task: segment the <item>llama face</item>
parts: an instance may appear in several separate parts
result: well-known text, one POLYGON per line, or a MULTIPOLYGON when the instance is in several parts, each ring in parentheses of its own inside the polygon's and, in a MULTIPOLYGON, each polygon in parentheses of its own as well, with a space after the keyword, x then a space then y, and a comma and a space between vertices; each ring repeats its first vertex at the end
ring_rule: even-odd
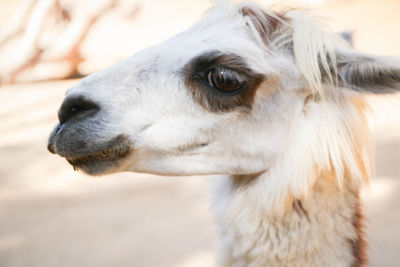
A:
POLYGON ((161 44, 143 51, 105 70, 85 78, 75 87, 69 90, 59 112, 60 122, 49 138, 49 150, 67 159, 73 166, 91 174, 100 174, 118 171, 132 171, 171 175, 228 174, 250 174, 262 172, 269 169, 285 155, 285 159, 312 162, 316 156, 311 148, 327 146, 325 158, 318 160, 329 162, 332 154, 340 151, 329 151, 333 146, 324 143, 348 141, 329 139, 325 133, 335 133, 343 122, 334 120, 343 118, 340 112, 348 113, 348 99, 337 87, 345 87, 361 92, 367 82, 373 92, 373 84, 381 84, 379 79, 386 77, 385 89, 392 90, 399 82, 397 63, 388 63, 383 59, 368 58, 352 52, 341 53, 342 45, 331 40, 315 28, 312 23, 295 12, 282 15, 267 12, 257 7, 238 6, 222 1, 203 20, 188 30, 161 44), (337 86, 325 96, 325 84, 335 80, 337 86), (326 140, 319 145, 315 140, 326 140), (314 99, 323 99, 320 104, 314 99), (329 125, 329 130, 320 126, 329 125))
POLYGON ((243 17, 214 12, 192 28, 160 45, 141 52, 105 70, 85 78, 75 87, 69 90, 60 112, 60 121, 50 138, 49 149, 65 158, 74 166, 92 174, 123 170, 180 175, 222 173, 243 174, 259 172, 265 170, 272 158, 277 145, 284 134, 278 125, 284 122, 288 112, 279 102, 284 97, 276 92, 280 84, 277 65, 253 39, 243 17))

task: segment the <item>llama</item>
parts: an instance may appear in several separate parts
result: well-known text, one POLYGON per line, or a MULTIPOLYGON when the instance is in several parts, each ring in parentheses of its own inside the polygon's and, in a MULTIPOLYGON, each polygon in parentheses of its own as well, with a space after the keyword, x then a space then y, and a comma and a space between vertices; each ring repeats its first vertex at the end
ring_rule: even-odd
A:
POLYGON ((202 20, 184 32, 161 44, 145 50, 104 70, 87 77, 69 91, 59 111, 59 123, 49 137, 48 150, 65 158, 73 167, 91 175, 99 175, 123 171, 141 172, 165 175, 220 175, 214 179, 212 211, 216 221, 219 244, 218 266, 366 266, 366 260, 359 193, 361 186, 369 181, 373 167, 369 134, 365 116, 368 107, 362 97, 367 94, 385 94, 395 92, 400 88, 400 60, 394 58, 373 56, 354 51, 345 41, 335 34, 324 30, 308 13, 300 10, 273 11, 264 9, 255 4, 219 0, 202 20))

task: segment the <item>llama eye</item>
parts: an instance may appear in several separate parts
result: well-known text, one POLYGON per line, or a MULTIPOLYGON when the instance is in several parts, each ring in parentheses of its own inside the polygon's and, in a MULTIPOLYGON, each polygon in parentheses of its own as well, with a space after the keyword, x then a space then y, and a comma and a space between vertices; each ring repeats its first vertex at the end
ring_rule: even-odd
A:
POLYGON ((222 92, 234 92, 240 89, 243 85, 245 83, 238 73, 234 71, 229 69, 219 68, 214 68, 216 69, 211 69, 207 74, 208 82, 210 86, 222 92))

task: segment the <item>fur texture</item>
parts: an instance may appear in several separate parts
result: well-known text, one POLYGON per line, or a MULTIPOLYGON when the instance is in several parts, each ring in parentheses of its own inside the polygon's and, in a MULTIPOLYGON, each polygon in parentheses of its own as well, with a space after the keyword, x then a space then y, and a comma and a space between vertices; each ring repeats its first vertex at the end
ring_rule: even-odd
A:
POLYGON ((347 179, 342 188, 338 186, 335 175, 329 172, 321 173, 307 196, 298 199, 292 198, 288 199, 284 208, 280 214, 271 215, 268 211, 263 208, 263 204, 254 200, 257 181, 261 177, 254 177, 253 183, 244 185, 250 177, 241 177, 221 178, 221 183, 216 189, 213 209, 217 224, 218 236, 221 243, 219 254, 221 259, 217 266, 297 266, 301 267, 334 266, 362 266, 366 263, 365 258, 358 254, 366 247, 358 235, 357 229, 361 227, 361 223, 354 228, 355 212, 355 207, 359 205, 358 192, 358 187, 351 183, 351 179, 347 179))
POLYGON ((203 19, 186 31, 156 46, 143 51, 107 69, 86 78, 68 92, 66 100, 84 98, 97 108, 90 114, 82 108, 78 112, 62 108, 60 114, 61 122, 50 137, 49 146, 51 151, 67 158, 74 166, 94 175, 120 171, 131 171, 170 175, 228 175, 215 180, 213 210, 216 219, 220 241, 220 265, 225 266, 363 266, 365 262, 361 214, 358 193, 362 184, 369 181, 373 168, 368 128, 365 119, 366 106, 362 98, 363 93, 387 93, 400 90, 400 63, 398 59, 361 54, 351 48, 338 36, 325 30, 306 12, 297 10, 275 11, 264 9, 255 4, 218 0, 203 19), (239 77, 244 85, 235 92, 223 92, 214 86, 209 79, 215 69, 224 71, 224 67, 232 77, 239 77), (105 155, 93 161, 86 155, 105 155), (121 150, 127 153, 114 154, 121 150))

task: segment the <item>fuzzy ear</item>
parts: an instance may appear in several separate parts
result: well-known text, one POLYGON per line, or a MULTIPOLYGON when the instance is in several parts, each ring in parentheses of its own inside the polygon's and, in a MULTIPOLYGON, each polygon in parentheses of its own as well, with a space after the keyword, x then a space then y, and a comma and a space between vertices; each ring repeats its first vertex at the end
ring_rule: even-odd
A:
POLYGON ((392 57, 384 57, 372 56, 352 51, 348 51, 344 52, 338 52, 337 57, 337 70, 339 86, 360 92, 379 94, 383 94, 400 92, 400 59, 392 57))
POLYGON ((354 36, 354 32, 352 31, 343 31, 345 32, 340 32, 340 36, 346 41, 347 41, 350 46, 353 47, 354 36))

